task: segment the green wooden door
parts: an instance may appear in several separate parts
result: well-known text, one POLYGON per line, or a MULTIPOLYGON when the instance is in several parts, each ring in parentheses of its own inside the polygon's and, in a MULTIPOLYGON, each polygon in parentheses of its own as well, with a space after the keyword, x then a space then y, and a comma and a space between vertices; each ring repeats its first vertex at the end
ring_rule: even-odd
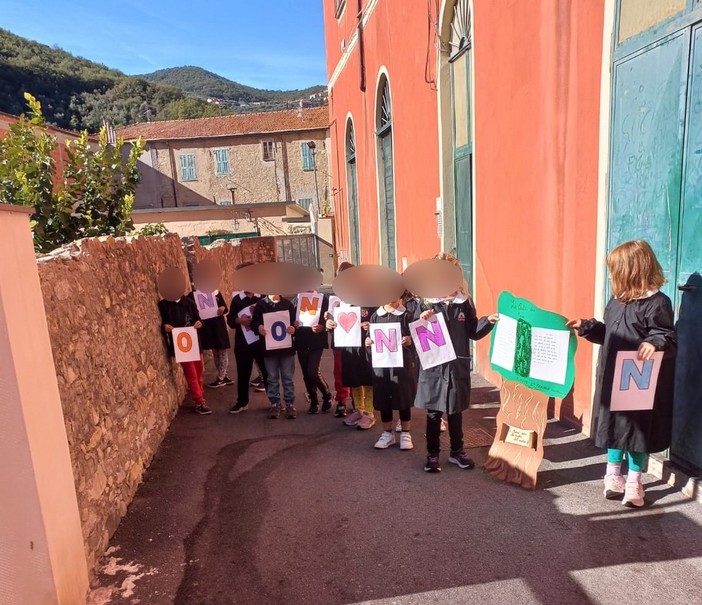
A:
POLYGON ((357 164, 356 163, 355 156, 347 162, 348 197, 349 215, 349 235, 350 261, 354 264, 360 264, 360 258, 359 223, 357 172, 357 164))
POLYGON ((682 206, 678 253, 678 269, 675 283, 679 316, 677 324, 678 350, 672 453, 673 457, 702 469, 702 253, 702 28, 698 27, 692 31, 692 45, 690 63, 690 92, 688 97, 687 128, 685 140, 682 206))
POLYGON ((381 245, 384 250, 383 259, 389 268, 397 271, 397 265, 395 241, 396 235, 394 201, 394 179, 392 145, 392 131, 385 131, 380 137, 379 142, 380 146, 382 175, 381 184, 382 189, 381 236, 381 245))
POLYGON ((455 185, 454 190, 456 231, 456 254, 470 288, 472 284, 472 209, 471 198, 472 194, 471 177, 471 153, 455 153, 454 168, 455 185))

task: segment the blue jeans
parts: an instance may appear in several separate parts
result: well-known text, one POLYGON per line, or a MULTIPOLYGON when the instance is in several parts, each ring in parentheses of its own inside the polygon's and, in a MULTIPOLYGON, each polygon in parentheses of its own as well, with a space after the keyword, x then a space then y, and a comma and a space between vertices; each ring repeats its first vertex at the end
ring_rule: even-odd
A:
POLYGON ((268 374, 267 395, 272 405, 279 405, 280 401, 280 383, 282 380, 283 388, 283 394, 286 405, 294 404, 295 394, 293 378, 295 366, 295 358, 294 354, 282 356, 268 356, 264 357, 264 362, 266 370, 268 374))

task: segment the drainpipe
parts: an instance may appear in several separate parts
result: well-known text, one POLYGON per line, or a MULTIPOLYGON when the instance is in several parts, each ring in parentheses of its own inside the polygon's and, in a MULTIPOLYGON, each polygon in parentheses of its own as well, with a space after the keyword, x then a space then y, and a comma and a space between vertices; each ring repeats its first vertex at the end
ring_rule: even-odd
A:
POLYGON ((169 142, 166 143, 168 149, 169 157, 171 172, 171 181, 173 194, 174 204, 175 207, 178 207, 177 197, 176 176, 176 172, 174 156, 173 151, 169 142))
POLYGON ((358 42, 360 65, 360 90, 365 93, 366 90, 366 77, 365 62, 364 43, 362 19, 363 19, 362 4, 362 0, 358 0, 357 3, 358 10, 357 17, 357 26, 358 42))

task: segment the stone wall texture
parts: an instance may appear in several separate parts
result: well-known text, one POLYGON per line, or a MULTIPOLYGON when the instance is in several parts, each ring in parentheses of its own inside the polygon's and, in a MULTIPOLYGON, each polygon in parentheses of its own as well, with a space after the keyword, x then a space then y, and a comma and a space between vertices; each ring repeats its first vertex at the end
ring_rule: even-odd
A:
POLYGON ((233 244, 218 241, 210 251, 194 240, 182 242, 177 235, 163 237, 101 238, 82 240, 38 259, 38 266, 69 443, 89 570, 93 570, 127 509, 187 390, 180 368, 169 356, 161 333, 158 306, 157 277, 166 266, 177 266, 187 273, 188 261, 212 258, 223 268, 222 291, 228 296, 232 290, 232 274, 235 266, 245 260, 258 261, 275 260, 274 238, 257 238, 233 244))

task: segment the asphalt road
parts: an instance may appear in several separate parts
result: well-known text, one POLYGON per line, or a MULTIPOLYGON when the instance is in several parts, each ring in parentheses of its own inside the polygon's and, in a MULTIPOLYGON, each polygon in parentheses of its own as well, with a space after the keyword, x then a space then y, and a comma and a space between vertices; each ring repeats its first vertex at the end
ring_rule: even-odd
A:
MULTIPOLYGON (((443 453, 441 474, 425 474, 424 412, 417 410, 412 430, 415 450, 374 450, 373 445, 380 433, 379 425, 366 432, 347 428, 329 414, 308 416, 298 371, 298 419, 268 420, 265 395, 253 393, 250 409, 238 415, 227 414, 235 396, 235 386, 210 391, 208 401, 215 413, 206 417, 194 415, 186 402, 174 422, 112 542, 90 598, 91 604, 289 604, 332 605, 367 603, 382 605, 507 603, 520 604, 701 603, 702 539, 702 507, 649 476, 647 508, 633 511, 601 497, 602 454, 575 432, 555 423, 548 425, 546 455, 536 491, 530 492, 491 479, 478 468, 468 472, 448 463, 443 453)), ((479 404, 464 416, 465 427, 494 427, 498 392, 480 381, 474 393, 479 404)), ((485 459, 487 447, 468 450, 478 463, 485 459)), ((331 355, 324 356, 325 373, 331 377, 331 355)))

